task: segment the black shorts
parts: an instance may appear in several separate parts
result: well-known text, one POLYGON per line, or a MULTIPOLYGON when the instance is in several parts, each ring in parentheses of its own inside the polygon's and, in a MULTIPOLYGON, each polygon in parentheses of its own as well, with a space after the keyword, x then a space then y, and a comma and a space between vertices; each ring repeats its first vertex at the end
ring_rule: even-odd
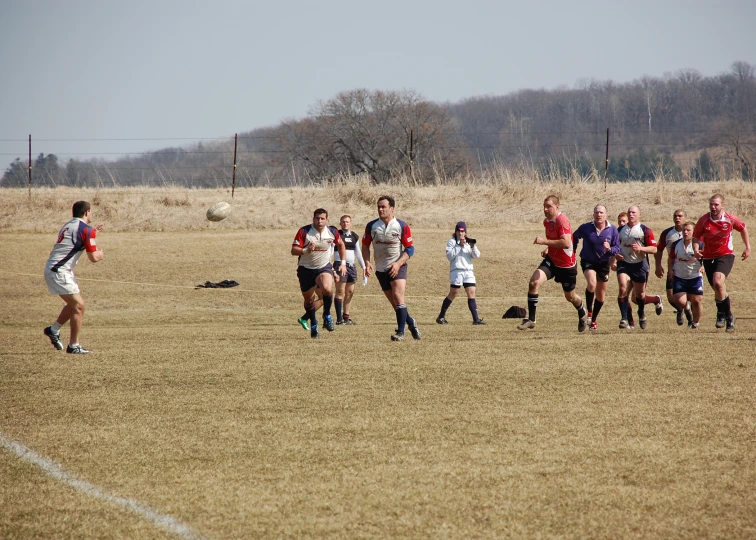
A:
MULTIPOLYGON (((355 283, 357 280, 357 273, 355 265, 351 265, 347 263, 347 273, 345 278, 339 278, 341 283, 355 283)), ((334 275, 338 274, 342 261, 336 261, 334 264, 334 275)))
POLYGON ((391 290, 391 282, 393 281, 402 279, 405 280, 407 279, 407 263, 401 266, 396 276, 392 278, 387 271, 383 272, 379 271, 374 272, 377 278, 382 290, 385 291, 391 290))
POLYGON ((305 292, 316 286, 316 280, 317 276, 323 273, 332 273, 333 269, 331 263, 329 263, 320 269, 310 269, 303 266, 297 266, 297 275, 300 285, 300 291, 305 292))
POLYGON ((623 261, 619 261, 617 265, 617 274, 627 274, 633 283, 647 283, 648 280, 649 270, 648 264, 645 260, 637 263, 627 263, 623 261))
POLYGON ((581 259, 581 262, 580 262, 583 273, 587 270, 591 270, 595 271, 597 277, 597 281, 604 282, 608 282, 610 270, 610 266, 608 261, 600 262, 592 262, 581 259))
POLYGON ((569 292, 575 290, 577 279, 577 265, 567 268, 557 267, 547 255, 543 260, 539 266, 538 269, 544 272, 548 280, 553 278, 555 282, 560 283, 564 292, 569 292))
POLYGON ((733 267, 735 259, 735 254, 731 254, 711 259, 703 259, 703 265, 709 285, 713 287, 713 275, 715 272, 719 272, 723 274, 727 277, 731 271, 733 267))

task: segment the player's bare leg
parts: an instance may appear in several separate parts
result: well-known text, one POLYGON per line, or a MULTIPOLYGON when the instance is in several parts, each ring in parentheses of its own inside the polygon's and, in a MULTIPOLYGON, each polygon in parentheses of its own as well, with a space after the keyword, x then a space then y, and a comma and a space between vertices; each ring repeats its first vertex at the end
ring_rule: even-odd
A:
POLYGON ((547 276, 542 270, 536 269, 530 279, 528 289, 528 317, 522 320, 522 321, 517 327, 518 329, 523 330, 535 328, 536 322, 536 316, 538 300, 538 293, 541 285, 547 281, 547 276))

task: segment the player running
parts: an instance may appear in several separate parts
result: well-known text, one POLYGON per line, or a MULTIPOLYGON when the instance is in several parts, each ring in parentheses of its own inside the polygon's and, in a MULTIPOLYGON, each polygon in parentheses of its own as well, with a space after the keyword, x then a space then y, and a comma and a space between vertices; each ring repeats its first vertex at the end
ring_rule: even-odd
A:
POLYGON ((682 238, 676 241, 670 246, 668 260, 668 280, 672 279, 674 299, 677 305, 688 305, 692 307, 686 309, 686 315, 689 329, 697 329, 700 322, 702 311, 703 283, 701 274, 702 264, 696 256, 693 235, 695 223, 687 221, 682 227, 682 238))
MULTIPOLYGON (((657 244, 657 251, 654 255, 655 263, 655 275, 659 278, 664 277, 664 270, 662 261, 665 251, 669 253, 672 245, 678 240, 682 238, 682 231, 683 225, 686 219, 686 212, 681 209, 676 209, 673 214, 673 219, 674 225, 662 231, 657 244)), ((665 290, 667 298, 670 303, 676 310, 676 321, 679 326, 684 325, 684 314, 690 324, 690 310, 686 303, 681 306, 676 303, 673 292, 673 281, 671 276, 667 274, 665 290)))
POLYGON ((339 232, 346 247, 346 258, 343 262, 338 254, 334 252, 334 269, 337 273, 343 263, 347 268, 346 279, 337 279, 334 303, 337 318, 336 325, 351 325, 355 324, 350 315, 350 309, 357 279, 357 274, 355 262, 359 263, 364 275, 365 265, 360 248, 359 235, 351 230, 352 222, 351 216, 345 215, 340 218, 340 228, 339 232))

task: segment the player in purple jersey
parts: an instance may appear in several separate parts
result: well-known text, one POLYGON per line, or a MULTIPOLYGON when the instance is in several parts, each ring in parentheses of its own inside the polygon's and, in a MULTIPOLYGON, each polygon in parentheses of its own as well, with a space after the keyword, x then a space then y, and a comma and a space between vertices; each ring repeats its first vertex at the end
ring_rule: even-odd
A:
POLYGON ((63 350, 63 345, 60 339, 60 328, 70 320, 70 340, 65 352, 71 354, 86 354, 91 352, 79 344, 79 334, 82 328, 85 306, 73 270, 82 252, 86 252, 88 258, 93 264, 103 259, 103 251, 96 247, 96 233, 102 230, 102 225, 90 226, 92 217, 91 205, 86 201, 77 201, 72 208, 73 219, 62 227, 46 265, 44 275, 49 290, 52 295, 58 295, 66 304, 54 324, 45 328, 44 333, 57 350, 63 350))

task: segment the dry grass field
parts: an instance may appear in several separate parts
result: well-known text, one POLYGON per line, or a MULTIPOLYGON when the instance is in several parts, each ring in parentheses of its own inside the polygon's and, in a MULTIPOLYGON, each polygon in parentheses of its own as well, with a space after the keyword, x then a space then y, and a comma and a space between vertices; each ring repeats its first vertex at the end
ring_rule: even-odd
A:
MULTIPOLYGON (((756 260, 738 261, 728 282, 738 327, 732 335, 714 329, 714 297, 706 289, 703 326, 695 333, 676 325, 671 308, 658 318, 651 313, 647 330, 619 331, 614 275, 597 333, 577 333, 577 316, 553 282, 543 288, 536 331, 521 332, 501 316, 511 304, 524 305, 528 279, 540 258, 532 239, 542 231, 540 203, 545 195, 558 191, 574 227, 588 219, 595 202, 605 202, 613 216, 633 202, 640 205, 645 222, 659 232, 680 205, 696 217, 705 212, 708 195, 723 190, 730 210, 756 225, 756 187, 744 183, 610 186, 517 184, 378 188, 367 185, 237 191, 233 201, 227 191, 166 189, 32 191, 0 189, 0 254, 4 308, 0 320, 0 538, 471 538, 755 538, 756 522, 756 260), (352 213, 358 230, 374 215, 375 197, 384 190, 397 196, 397 215, 411 223, 417 251, 410 265, 407 302, 423 333, 422 341, 389 342, 395 319, 375 280, 357 290, 352 313, 357 323, 313 340, 295 322, 303 309, 289 248, 297 227, 310 221, 313 208, 324 205, 335 223, 342 212, 352 213), (93 266, 84 256, 76 270, 88 306, 81 342, 94 353, 80 358, 54 350, 41 331, 55 319, 62 303, 47 292, 41 272, 57 232, 77 198, 94 201, 94 222, 106 224, 98 239, 106 258, 93 266), (465 300, 459 297, 449 310, 446 328, 433 323, 449 284, 444 245, 459 219, 465 219, 483 254, 476 266, 480 312, 489 326, 472 327, 465 300), (235 212, 224 222, 205 221, 204 210, 219 199, 231 201, 235 212), (227 290, 195 289, 196 284, 234 278, 241 286, 227 290)), ((650 292, 663 292, 663 281, 651 278, 650 292)))

